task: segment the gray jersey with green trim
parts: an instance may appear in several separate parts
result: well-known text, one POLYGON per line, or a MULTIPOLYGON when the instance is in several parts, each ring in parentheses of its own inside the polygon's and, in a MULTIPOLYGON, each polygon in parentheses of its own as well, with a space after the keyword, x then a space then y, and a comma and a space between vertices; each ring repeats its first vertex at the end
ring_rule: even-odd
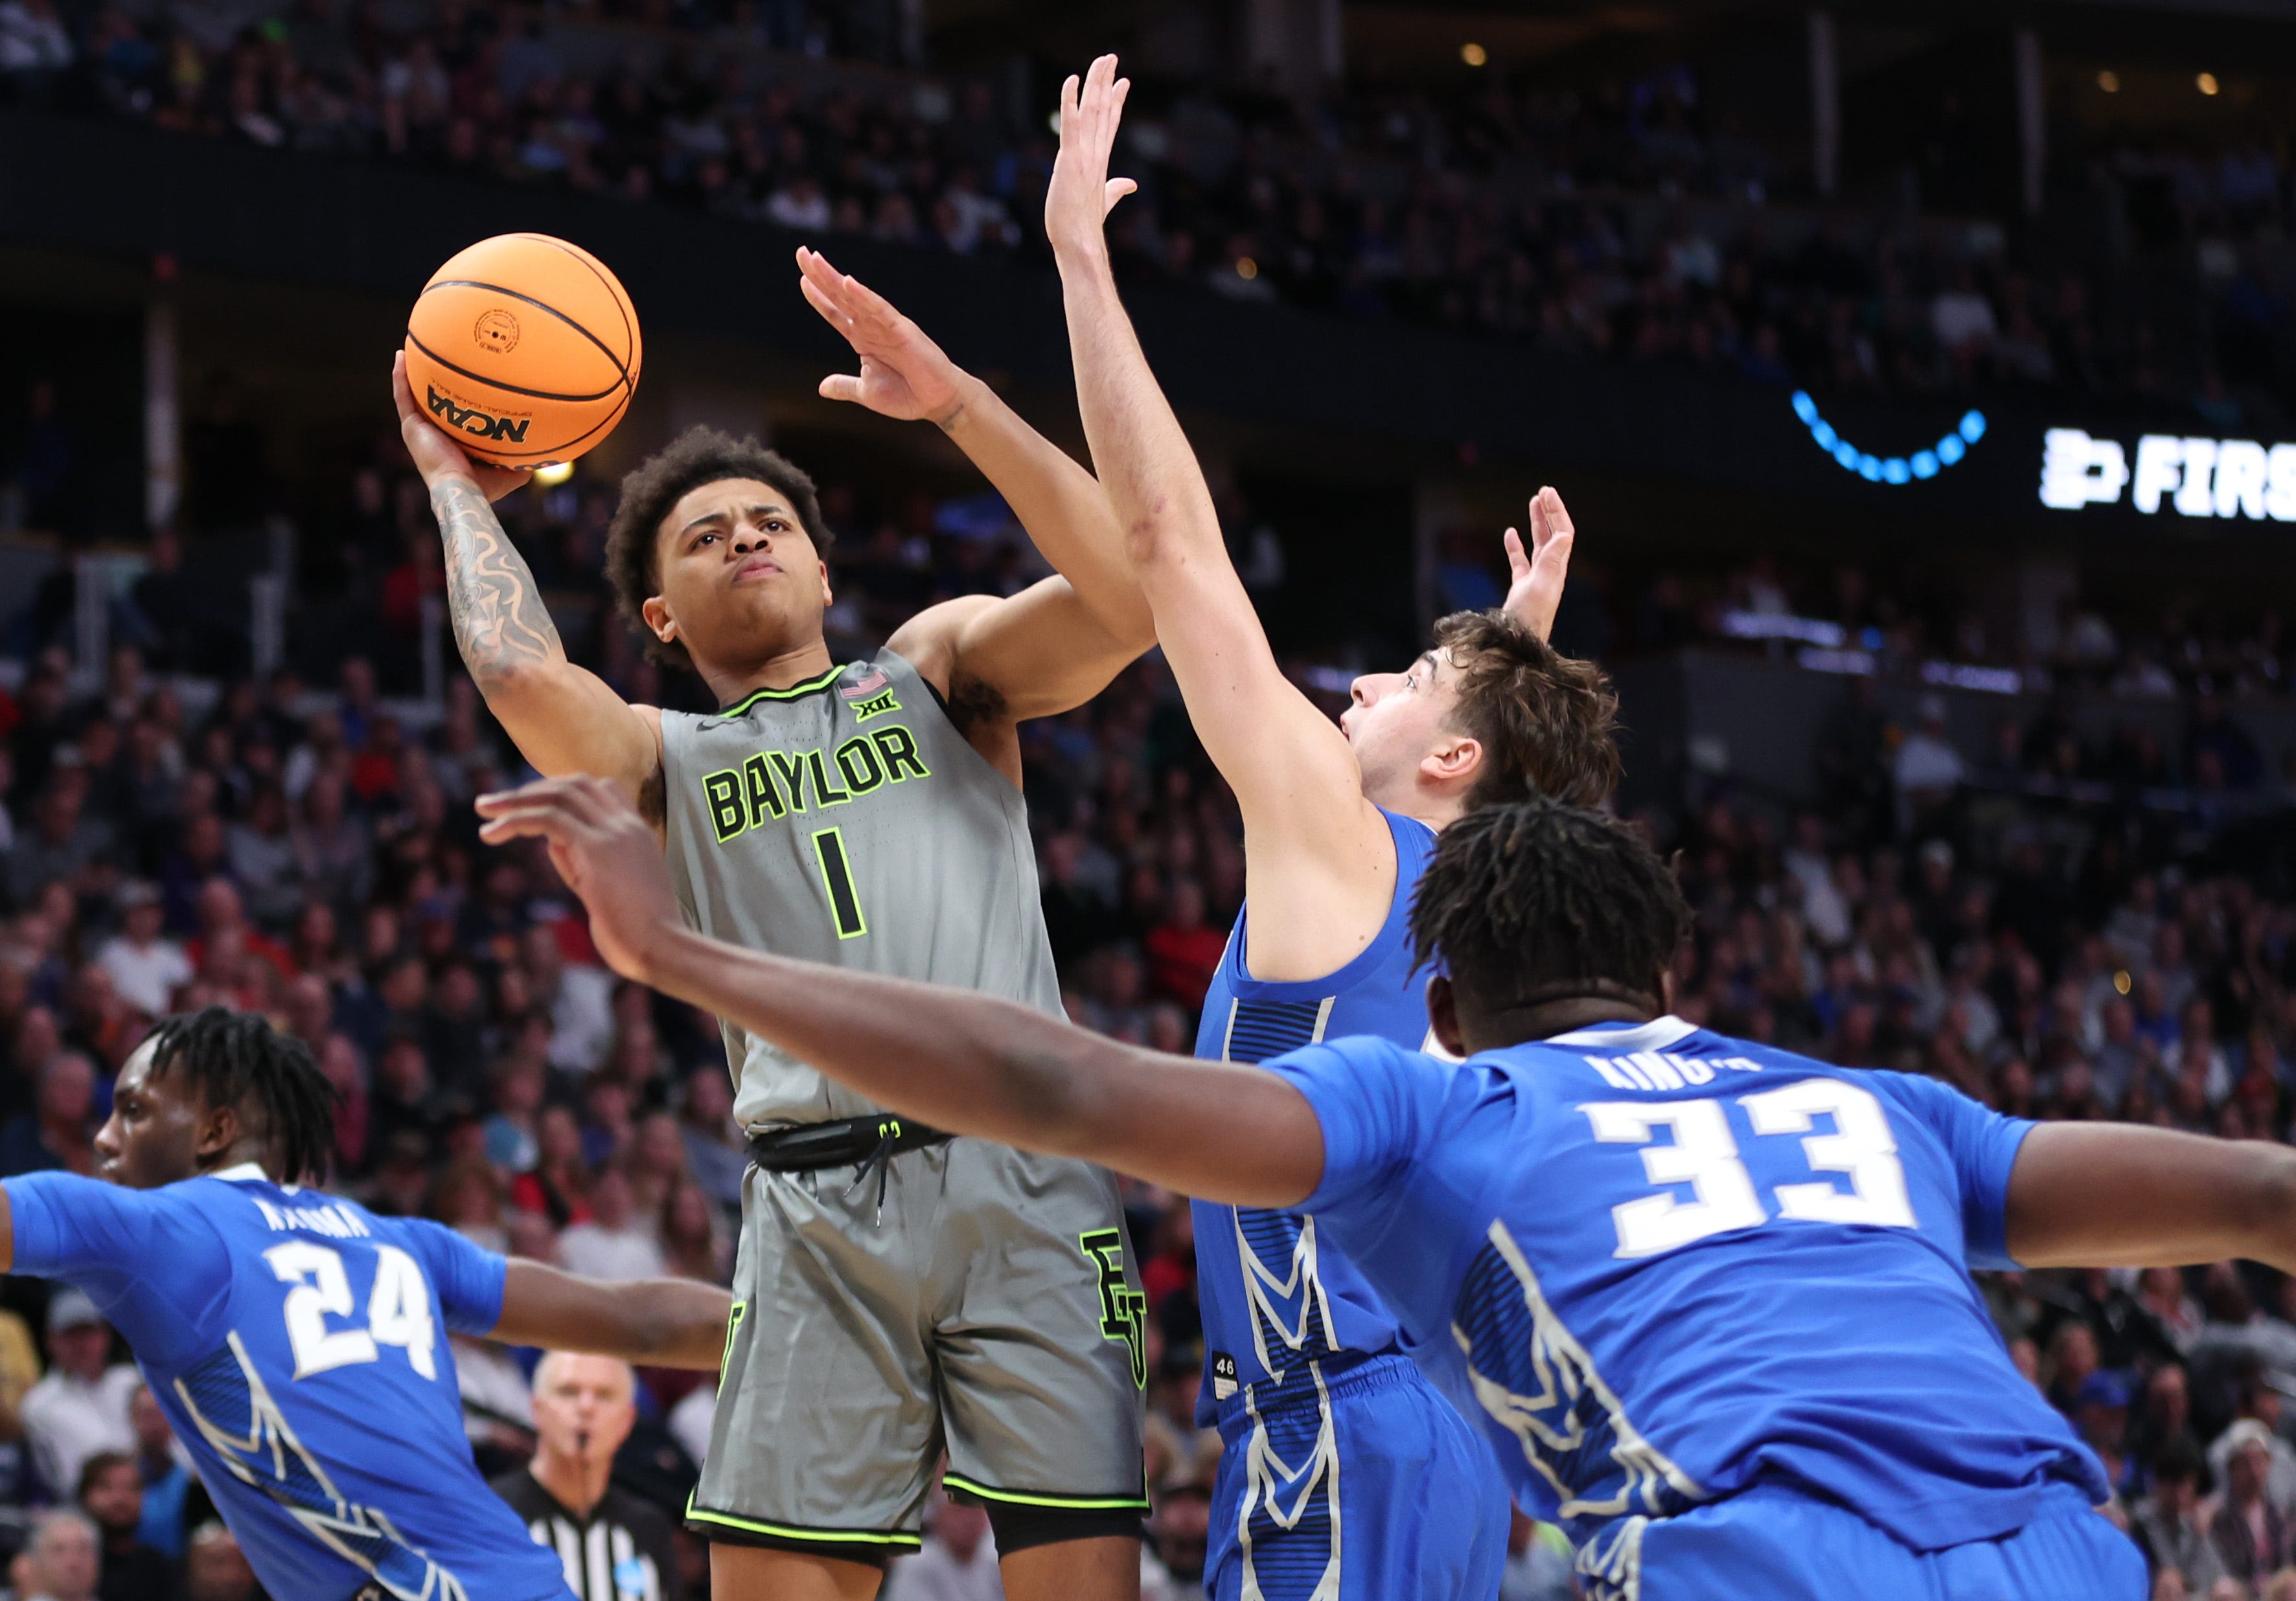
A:
MULTIPOLYGON (((934 692, 906 660, 889 650, 783 690, 762 690, 715 715, 661 714, 668 860, 686 919, 705 935, 754 950, 991 993, 1058 1014, 1061 1008, 1022 795, 957 731, 934 692)), ((783 1052, 728 1024, 723 1031, 736 1090, 735 1115, 744 1127, 844 1118, 881 1109, 783 1052)))

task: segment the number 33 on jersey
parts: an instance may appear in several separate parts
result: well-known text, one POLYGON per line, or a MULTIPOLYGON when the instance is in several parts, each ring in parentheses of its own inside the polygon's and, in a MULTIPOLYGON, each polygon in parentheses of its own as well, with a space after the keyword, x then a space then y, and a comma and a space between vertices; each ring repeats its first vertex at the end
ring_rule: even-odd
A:
MULTIPOLYGON (((1778 1089, 1734 1098, 1757 1140, 1742 1150, 1723 1100, 1582 1103, 1578 1109, 1590 1121, 1596 1141, 1637 1146, 1651 1193, 1611 1207, 1619 1258, 1650 1257, 1722 1232, 1781 1220, 1912 1229, 1918 1227, 1886 1112, 1874 1094, 1852 1083, 1811 1078, 1778 1089), (1790 1154, 1775 1148, 1791 1141, 1797 1148, 1790 1154), (1758 1186, 1756 1166, 1768 1183, 1758 1186)), ((1601 1071, 1610 1066, 1601 1058, 1587 1058, 1601 1071)))

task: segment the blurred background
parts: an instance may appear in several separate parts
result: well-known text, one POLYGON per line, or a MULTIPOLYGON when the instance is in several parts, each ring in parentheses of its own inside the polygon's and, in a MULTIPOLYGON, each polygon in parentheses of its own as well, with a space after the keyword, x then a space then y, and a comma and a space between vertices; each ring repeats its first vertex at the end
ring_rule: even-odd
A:
MULTIPOLYGON (((265 1010, 310 1042, 347 1096, 340 1180, 371 1203, 591 1270, 725 1273, 742 1161, 714 1024, 608 976, 544 856, 479 845, 469 796, 521 772, 454 655, 434 523, 398 441, 384 381, 407 306, 438 262, 480 236, 531 228, 576 240, 616 269, 645 320, 647 369, 630 418, 569 477, 503 505, 572 653, 633 699, 705 708, 700 682, 648 665, 612 612, 599 560, 619 474, 696 421, 758 435, 816 475, 837 543, 833 646, 857 654, 937 598, 1021 586, 1042 570, 1005 508, 939 437, 815 398, 849 355, 797 295, 791 249, 807 241, 881 290, 1053 437, 1083 451, 1040 211, 1059 80, 1111 48, 1136 82, 1116 166, 1142 184, 1111 224, 1128 303, 1213 480, 1234 558, 1287 664, 1336 709, 1354 673, 1407 660, 1437 616, 1501 598, 1500 534, 1542 482, 1563 491, 1581 535, 1557 642, 1612 672, 1625 705, 1626 811, 1679 856, 1702 921, 1683 971, 1683 1015, 1849 1063, 1934 1074, 2003 1109, 2287 1139, 2296 1086, 2296 8, 2275 0, 1858 4, 1087 0, 0 0, 0 1172, 86 1166, 113 1074, 153 1016, 209 1001, 265 1010)), ((2166 1595, 2283 1597, 2296 1523, 2296 1294, 2253 1263, 2184 1274, 2045 1276, 1989 1283, 2005 1336, 2103 1452, 2166 1595)), ((1236 816, 1154 658, 1086 709, 1025 731, 1047 915, 1072 1016, 1096 1028, 1183 1050, 1242 888, 1236 816)), ((102 1529, 106 1601, 253 1594, 214 1535, 77 1311, 14 1278, 0 1296, 0 1543, 37 1504, 83 1501, 102 1529), (88 1460, 115 1450, 137 1463, 143 1494, 109 1493, 88 1460)), ((1154 1586, 1193 1595, 1210 1461, 1186 1426, 1201 1354, 1186 1207, 1136 1189, 1131 1226, 1154 1303, 1154 1586)), ((675 1509, 707 1438, 708 1387, 645 1374, 625 1481, 675 1509)), ((524 1356, 456 1342, 474 1444, 491 1468, 532 1450, 524 1356)), ((893 1597, 994 1595, 994 1554, 960 1508, 893 1597)), ((1509 1599, 1570 1595, 1551 1531, 1518 1527, 1509 1599)), ((78 1601, 34 1562, 19 1585, 78 1601)))

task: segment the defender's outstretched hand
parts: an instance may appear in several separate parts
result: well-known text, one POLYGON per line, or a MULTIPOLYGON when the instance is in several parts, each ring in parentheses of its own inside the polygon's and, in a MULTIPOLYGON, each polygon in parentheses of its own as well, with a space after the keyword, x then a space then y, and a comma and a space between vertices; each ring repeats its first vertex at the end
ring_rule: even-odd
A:
POLYGON ((660 845, 624 791, 607 779, 580 774, 539 780, 517 789, 479 796, 475 808, 488 819, 480 837, 496 845, 521 837, 545 839, 555 867, 589 909, 591 936, 610 967, 626 977, 647 983, 660 939, 682 928, 660 845))
POLYGON ((1504 609, 1531 629, 1541 640, 1549 640, 1565 584, 1576 531, 1558 491, 1544 486, 1529 504, 1529 519, 1532 531, 1532 548, 1527 556, 1518 530, 1510 527, 1503 536, 1511 570, 1511 583, 1504 609))
POLYGON ((1081 82, 1072 75, 1062 85, 1060 110, 1060 146, 1046 198, 1046 233, 1054 252, 1104 250, 1103 223, 1118 201, 1137 187, 1131 179, 1108 177, 1108 167, 1130 82, 1116 76, 1117 58, 1112 53, 1095 60, 1081 82))
POLYGON ((405 352, 394 353, 391 372, 392 389, 405 444, 426 486, 434 486, 440 478, 462 477, 476 484, 489 502, 497 501, 527 483, 530 473, 524 470, 506 469, 472 461, 450 434, 429 420, 414 395, 406 371, 405 352))
POLYGON ((802 291, 809 303, 852 347, 862 364, 859 374, 833 374, 822 380, 818 391, 824 398, 857 404, 888 417, 904 421, 928 420, 947 428, 963 405, 967 376, 914 322, 857 280, 837 271, 820 253, 800 246, 796 254, 802 291))

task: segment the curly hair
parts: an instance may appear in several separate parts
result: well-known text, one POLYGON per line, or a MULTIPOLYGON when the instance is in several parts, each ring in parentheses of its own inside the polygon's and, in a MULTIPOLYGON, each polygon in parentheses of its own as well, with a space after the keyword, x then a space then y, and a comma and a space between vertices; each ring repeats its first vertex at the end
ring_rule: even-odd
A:
POLYGON ((150 1072, 155 1076, 183 1071, 209 1107, 240 1107, 251 1098, 263 1109, 263 1131, 279 1164, 275 1176, 286 1183, 325 1180, 340 1097, 303 1041, 275 1029, 264 1016, 211 1007, 160 1023, 150 1072))
POLYGON ((604 563, 621 612, 644 635, 649 654, 662 664, 691 669, 693 663, 682 642, 661 641, 643 617, 644 601, 660 592, 659 546, 661 526, 679 500, 697 487, 729 479, 744 478, 765 482, 783 494, 816 551, 825 554, 835 541, 824 523, 816 486, 808 474, 753 438, 739 438, 703 425, 690 429, 622 478, 619 502, 609 530, 604 563))
POLYGON ((1542 795, 1581 805, 1597 805, 1607 798, 1620 777, 1621 764, 1616 741, 1618 699, 1605 674, 1592 662, 1564 657, 1504 609, 1451 613, 1435 625, 1436 643, 1461 675, 1455 723, 1481 744, 1485 757, 1466 804, 1474 808, 1542 795))
POLYGON ((1445 828, 1415 892, 1410 924, 1419 961, 1439 958, 1463 998, 1483 1010, 1499 1010, 1576 992, 1660 999, 1652 992, 1691 929, 1692 915, 1671 870, 1633 827, 1592 809, 1540 797, 1473 810, 1445 828))

